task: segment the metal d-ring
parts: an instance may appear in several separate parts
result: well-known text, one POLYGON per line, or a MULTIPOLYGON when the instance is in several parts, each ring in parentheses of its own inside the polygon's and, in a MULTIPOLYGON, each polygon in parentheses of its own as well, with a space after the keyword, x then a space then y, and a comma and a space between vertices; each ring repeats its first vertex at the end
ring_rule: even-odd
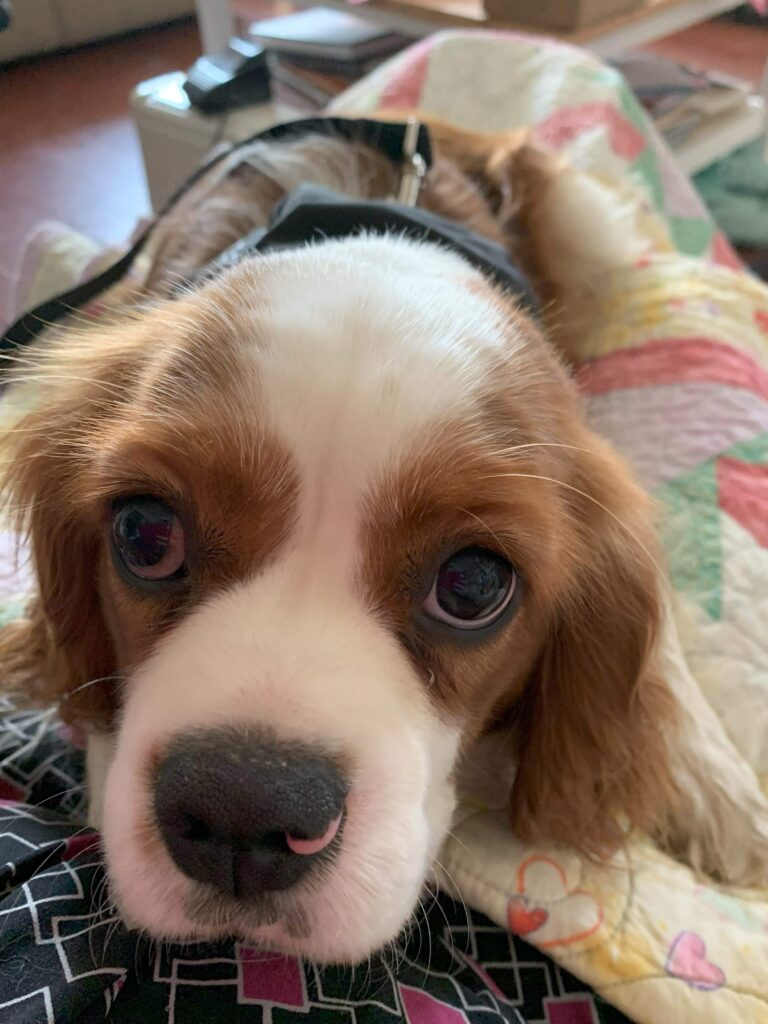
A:
POLYGON ((419 121, 412 117, 407 120, 403 143, 402 160, 403 166, 397 196, 398 201, 404 205, 412 207, 417 205, 423 179, 427 170, 425 161, 417 149, 421 125, 419 121))

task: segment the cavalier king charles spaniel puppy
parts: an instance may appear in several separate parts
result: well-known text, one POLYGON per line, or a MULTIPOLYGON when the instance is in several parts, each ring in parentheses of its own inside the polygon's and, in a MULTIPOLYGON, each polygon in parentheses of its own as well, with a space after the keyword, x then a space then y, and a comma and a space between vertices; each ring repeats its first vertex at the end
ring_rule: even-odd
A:
POLYGON ((86 329, 71 327, 36 344, 18 375, 33 380, 39 397, 6 437, 6 493, 30 539, 37 588, 27 617, 0 633, 0 677, 88 733, 92 821, 101 828, 112 895, 127 924, 162 939, 203 940, 233 933, 268 948, 335 962, 359 962, 396 935, 413 912, 464 786, 504 795, 513 832, 526 840, 568 843, 601 857, 620 846, 633 828, 647 829, 697 869, 739 884, 766 878, 768 819, 765 801, 666 636, 666 586, 650 501, 611 446, 590 431, 566 363, 606 272, 638 259, 630 222, 596 183, 556 164, 517 135, 478 136, 432 123, 435 161, 423 184, 419 205, 501 244, 529 275, 543 307, 539 322, 456 252, 387 233, 327 241, 250 258, 183 287, 232 242, 266 220, 277 199, 307 179, 362 198, 395 193, 400 169, 371 147, 321 136, 258 144, 219 163, 162 219, 149 266, 129 308, 86 329))

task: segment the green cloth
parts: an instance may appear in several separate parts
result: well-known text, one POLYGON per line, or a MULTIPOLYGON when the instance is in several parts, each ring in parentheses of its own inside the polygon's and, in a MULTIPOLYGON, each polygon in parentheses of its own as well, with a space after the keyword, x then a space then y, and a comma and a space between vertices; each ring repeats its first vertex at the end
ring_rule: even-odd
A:
POLYGON ((764 156, 764 140, 758 139, 736 150, 724 159, 708 167, 693 178, 694 183, 719 226, 733 243, 747 247, 768 247, 768 163, 764 156))

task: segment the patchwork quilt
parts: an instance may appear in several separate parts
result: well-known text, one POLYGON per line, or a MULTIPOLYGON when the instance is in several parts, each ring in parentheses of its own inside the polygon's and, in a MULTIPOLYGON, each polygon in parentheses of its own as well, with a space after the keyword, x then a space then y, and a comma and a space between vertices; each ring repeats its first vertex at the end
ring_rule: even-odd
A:
MULTIPOLYGON (((102 882, 97 852, 77 825, 49 840, 53 806, 78 821, 78 756, 56 733, 52 718, 7 709, 0 735, 0 779, 7 799, 38 805, 5 805, 0 861, 8 860, 0 895, 0 1021, 136 1020, 138 987, 156 1001, 142 1019, 181 1023, 237 1017, 245 1003, 264 1020, 404 1019, 429 1022, 519 1020, 552 1024, 594 1024, 631 1019, 642 1024, 768 1024, 768 891, 735 890, 703 883, 640 836, 610 863, 597 865, 562 847, 524 847, 511 835, 500 808, 465 806, 441 854, 443 893, 427 913, 428 927, 399 950, 397 964, 372 964, 378 987, 361 987, 361 971, 327 977, 313 967, 276 959, 265 962, 242 945, 182 951, 145 947, 97 916, 102 882), (599 997, 580 992, 574 976, 591 985, 599 997)), ((582 352, 579 378, 593 425, 621 449, 658 500, 678 606, 678 630, 687 670, 692 672, 762 786, 768 786, 768 379, 768 290, 744 271, 616 72, 581 51, 539 40, 499 33, 449 33, 430 38, 401 54, 337 101, 334 109, 357 114, 387 106, 417 107, 475 129, 495 131, 533 124, 539 138, 632 202, 649 251, 641 266, 607 280, 582 352)))

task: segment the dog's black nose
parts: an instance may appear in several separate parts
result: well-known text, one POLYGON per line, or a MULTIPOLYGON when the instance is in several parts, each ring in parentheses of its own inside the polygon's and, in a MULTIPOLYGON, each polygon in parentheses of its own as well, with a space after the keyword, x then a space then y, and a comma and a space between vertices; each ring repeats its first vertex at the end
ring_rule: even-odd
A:
POLYGON ((220 730, 177 738, 158 765, 154 790, 155 813, 166 847, 178 867, 188 876, 234 898, 246 899, 262 892, 289 888, 335 848, 347 790, 343 775, 330 759, 309 748, 249 739, 233 731, 220 730))

